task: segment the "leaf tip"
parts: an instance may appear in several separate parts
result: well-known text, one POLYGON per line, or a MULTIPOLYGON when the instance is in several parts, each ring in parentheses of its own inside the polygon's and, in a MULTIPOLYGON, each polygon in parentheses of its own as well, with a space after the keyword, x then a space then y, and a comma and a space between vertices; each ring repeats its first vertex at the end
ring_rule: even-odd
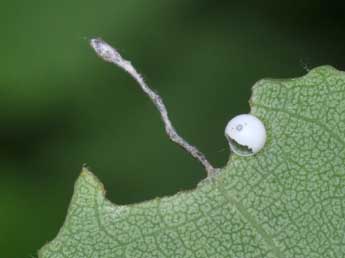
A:
POLYGON ((83 165, 81 173, 79 177, 76 182, 76 187, 80 184, 84 184, 82 183, 86 182, 90 185, 91 185, 96 189, 101 192, 104 197, 106 193, 106 192, 105 188, 103 184, 91 171, 87 166, 83 165))

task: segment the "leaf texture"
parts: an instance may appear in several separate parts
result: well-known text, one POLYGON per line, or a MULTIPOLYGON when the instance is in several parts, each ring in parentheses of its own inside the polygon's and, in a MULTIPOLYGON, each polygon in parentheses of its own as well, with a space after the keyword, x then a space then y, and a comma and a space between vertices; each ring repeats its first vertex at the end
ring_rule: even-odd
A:
POLYGON ((104 187, 92 173, 84 169, 75 186, 75 191, 70 205, 65 223, 55 239, 43 247, 39 252, 39 258, 111 258, 115 257, 140 258, 184 257, 195 258, 211 257, 216 258, 268 258, 297 257, 310 258, 345 257, 345 74, 327 65, 312 70, 307 75, 300 78, 281 80, 263 79, 254 86, 251 101, 251 113, 263 120, 268 133, 268 140, 264 149, 254 156, 249 157, 231 156, 227 165, 214 176, 201 182, 194 191, 182 192, 170 197, 159 198, 138 204, 120 206, 113 204, 105 198, 104 187))

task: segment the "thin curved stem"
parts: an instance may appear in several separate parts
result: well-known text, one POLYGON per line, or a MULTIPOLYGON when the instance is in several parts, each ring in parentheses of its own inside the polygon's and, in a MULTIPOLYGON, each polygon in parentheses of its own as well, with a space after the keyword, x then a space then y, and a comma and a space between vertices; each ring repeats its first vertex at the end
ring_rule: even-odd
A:
POLYGON ((100 38, 90 39, 90 44, 100 58, 107 62, 113 63, 124 70, 134 78, 144 92, 151 100, 158 110, 161 116, 161 118, 165 126, 165 130, 170 140, 177 144, 184 149, 195 158, 203 165, 207 172, 208 176, 212 175, 215 171, 215 168, 209 163, 204 154, 197 149, 197 148, 190 144, 185 140, 177 133, 170 120, 168 114, 166 107, 161 97, 147 85, 143 78, 136 70, 129 61, 124 59, 117 50, 101 39, 100 38))

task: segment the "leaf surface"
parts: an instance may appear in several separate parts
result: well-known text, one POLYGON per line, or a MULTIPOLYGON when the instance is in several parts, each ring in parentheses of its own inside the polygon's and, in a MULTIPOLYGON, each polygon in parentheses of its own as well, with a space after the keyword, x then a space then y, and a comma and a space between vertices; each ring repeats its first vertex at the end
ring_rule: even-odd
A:
POLYGON ((104 187, 92 173, 84 169, 75 186, 75 191, 70 205, 65 223, 55 239, 43 247, 39 253, 39 258, 105 258, 120 257, 137 258, 174 257, 207 258, 294 257, 309 258, 324 257, 345 257, 345 73, 328 66, 312 69, 307 75, 300 78, 284 80, 261 80, 254 86, 251 101, 251 112, 263 121, 267 129, 268 139, 264 149, 254 156, 249 157, 231 156, 227 165, 214 176, 201 182, 195 190, 186 192, 137 204, 120 206, 113 204, 105 198, 104 187))

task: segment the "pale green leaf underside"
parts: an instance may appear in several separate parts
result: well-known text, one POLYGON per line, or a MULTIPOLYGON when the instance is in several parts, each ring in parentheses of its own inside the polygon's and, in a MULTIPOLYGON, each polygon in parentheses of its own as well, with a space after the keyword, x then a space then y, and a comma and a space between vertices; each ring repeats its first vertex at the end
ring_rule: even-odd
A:
POLYGON ((66 220, 57 237, 40 250, 39 258, 102 258, 123 257, 134 258, 177 257, 204 258, 297 257, 306 258, 323 257, 345 257, 345 74, 327 66, 314 69, 304 77, 286 80, 261 80, 254 86, 251 101, 251 112, 263 121, 268 131, 268 140, 264 149, 254 156, 248 157, 231 156, 229 163, 215 176, 201 182, 195 190, 176 194, 175 196, 155 199, 147 202, 125 206, 114 205, 105 198, 103 186, 90 172, 84 169, 75 186, 75 192, 69 208, 66 220))

